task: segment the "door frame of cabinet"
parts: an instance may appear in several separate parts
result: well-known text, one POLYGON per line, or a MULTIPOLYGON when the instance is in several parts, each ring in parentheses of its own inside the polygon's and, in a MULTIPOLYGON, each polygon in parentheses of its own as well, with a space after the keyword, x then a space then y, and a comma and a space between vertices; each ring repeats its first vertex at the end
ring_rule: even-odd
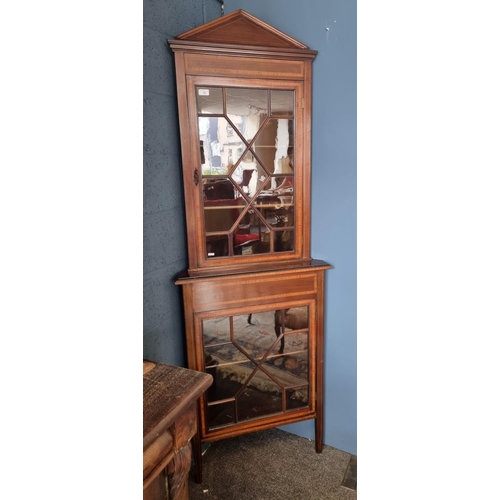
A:
POLYGON ((210 430, 207 416, 208 406, 207 393, 203 394, 200 400, 201 416, 201 425, 200 429, 202 441, 207 442, 214 441, 221 437, 228 437, 228 429, 230 428, 230 436, 235 436, 246 432, 256 426, 266 428, 270 426, 282 425, 299 420, 316 417, 317 392, 317 370, 316 366, 317 360, 318 342, 323 342, 316 331, 317 317, 317 302, 315 298, 306 300, 291 300, 276 302, 267 302, 248 307, 240 307, 194 314, 195 351, 197 370, 206 372, 202 322, 205 319, 211 319, 228 316, 245 315, 306 306, 309 308, 308 321, 308 408, 295 409, 269 416, 264 416, 220 427, 210 430))
POLYGON ((306 263, 311 261, 310 235, 311 171, 311 60, 295 61, 277 59, 272 62, 273 71, 263 69, 262 63, 270 64, 269 59, 260 59, 253 57, 239 57, 187 52, 176 50, 175 55, 178 104, 181 141, 181 147, 188 247, 188 272, 191 276, 200 275, 208 275, 217 269, 221 272, 230 272, 244 266, 257 267, 262 264, 286 266, 299 262, 306 263), (261 88, 281 90, 295 90, 295 114, 294 149, 295 163, 300 166, 300 176, 295 177, 299 184, 294 188, 294 199, 299 223, 295 231, 295 247, 293 252, 210 258, 206 254, 206 242, 204 237, 201 201, 201 184, 195 185, 195 168, 199 171, 201 165, 198 138, 198 122, 195 86, 212 86, 250 88, 261 88), (221 60, 225 56, 233 63, 221 69, 221 60), (191 62, 196 56, 196 63, 191 62))

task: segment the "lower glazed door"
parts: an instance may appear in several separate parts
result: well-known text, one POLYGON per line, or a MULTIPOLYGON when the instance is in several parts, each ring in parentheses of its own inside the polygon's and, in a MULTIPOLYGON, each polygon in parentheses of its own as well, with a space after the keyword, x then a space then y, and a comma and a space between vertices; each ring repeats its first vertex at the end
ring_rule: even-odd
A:
POLYGON ((315 410, 314 396, 315 392, 315 337, 314 330, 315 306, 314 301, 296 301, 285 303, 257 306, 252 309, 236 309, 228 311, 199 314, 196 322, 198 327, 198 347, 203 354, 204 363, 203 370, 213 376, 214 382, 205 395, 202 407, 202 435, 219 434, 228 428, 246 427, 254 422, 275 420, 280 424, 296 417, 297 412, 311 412, 315 410))

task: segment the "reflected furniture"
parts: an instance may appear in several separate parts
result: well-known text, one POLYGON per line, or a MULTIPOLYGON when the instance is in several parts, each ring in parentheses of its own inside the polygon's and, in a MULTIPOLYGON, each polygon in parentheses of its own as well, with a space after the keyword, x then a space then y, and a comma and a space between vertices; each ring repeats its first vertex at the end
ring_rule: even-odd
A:
POLYGON ((197 430, 197 400, 213 381, 209 374, 159 363, 144 361, 143 366, 143 500, 188 500, 188 492, 187 479, 191 464, 191 451, 190 440, 197 430))
POLYGON ((325 262, 312 259, 310 250, 311 116, 311 86, 312 64, 316 51, 244 11, 239 10, 168 40, 175 59, 188 249, 188 269, 175 280, 183 292, 188 368, 213 375, 213 386, 200 398, 198 431, 193 439, 197 479, 201 482, 201 444, 229 437, 310 419, 315 419, 316 450, 321 453, 323 433, 323 316, 325 270, 332 268, 325 262))

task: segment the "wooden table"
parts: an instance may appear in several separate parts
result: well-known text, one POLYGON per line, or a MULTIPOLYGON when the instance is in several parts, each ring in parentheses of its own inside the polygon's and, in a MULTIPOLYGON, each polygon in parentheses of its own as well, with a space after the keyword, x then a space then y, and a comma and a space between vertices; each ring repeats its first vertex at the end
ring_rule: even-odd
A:
POLYGON ((143 500, 188 500, 188 490, 187 481, 191 463, 191 449, 190 440, 197 431, 197 413, 196 404, 199 397, 213 382, 212 376, 208 374, 160 363, 145 361, 143 365, 143 500))

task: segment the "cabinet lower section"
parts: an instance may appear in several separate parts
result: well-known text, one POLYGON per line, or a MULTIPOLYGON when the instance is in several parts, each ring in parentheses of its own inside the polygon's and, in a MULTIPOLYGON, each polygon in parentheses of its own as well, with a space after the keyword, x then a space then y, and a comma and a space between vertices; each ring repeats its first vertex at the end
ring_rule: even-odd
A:
POLYGON ((291 269, 178 279, 177 283, 183 286, 189 368, 211 374, 215 382, 200 399, 198 435, 194 441, 198 477, 201 481, 201 444, 246 433, 309 419, 316 419, 316 448, 319 453, 322 449, 323 419, 323 326, 324 272, 331 266, 321 261, 314 261, 308 266, 291 269))

